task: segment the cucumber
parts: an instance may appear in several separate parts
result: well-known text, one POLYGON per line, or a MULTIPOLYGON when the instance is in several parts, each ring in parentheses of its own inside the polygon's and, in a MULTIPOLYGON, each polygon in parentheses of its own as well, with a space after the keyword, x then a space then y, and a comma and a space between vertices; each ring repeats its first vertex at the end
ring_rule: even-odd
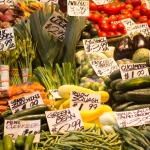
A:
POLYGON ((13 143, 11 137, 9 135, 5 135, 3 138, 4 148, 4 150, 12 150, 13 148, 13 143))
POLYGON ((126 91, 139 89, 144 88, 150 87, 150 76, 145 76, 141 77, 138 77, 125 80, 123 80, 116 84, 116 89, 119 91, 126 91))
POLYGON ((110 83, 113 81, 108 77, 107 76, 104 80, 105 85, 109 87, 110 87, 110 83))
POLYGON ((132 101, 138 103, 150 103, 150 88, 145 88, 147 89, 139 89, 131 91, 126 92, 125 97, 128 101, 132 101))
POLYGON ((126 91, 117 91, 113 92, 113 97, 114 97, 116 101, 121 101, 119 102, 123 101, 127 101, 127 99, 125 97, 126 91))
POLYGON ((49 110, 49 107, 46 105, 42 104, 40 105, 34 106, 34 107, 23 110, 14 114, 7 117, 5 118, 8 119, 14 119, 18 117, 21 117, 26 115, 41 114, 46 113, 44 112, 49 110))
POLYGON ((25 141, 27 137, 28 136, 22 135, 20 135, 16 138, 15 143, 16 148, 20 148, 21 149, 22 148, 23 149, 25 145, 25 141))
POLYGON ((25 145, 24 150, 31 150, 32 148, 33 141, 35 136, 34 134, 29 134, 26 139, 25 141, 25 145))
POLYGON ((111 80, 115 80, 119 78, 121 78, 121 73, 119 68, 118 70, 116 70, 110 74, 110 78, 111 80))
POLYGON ((0 143, 0 150, 4 150, 3 140, 1 138, 0 143))
POLYGON ((135 103, 133 102, 125 102, 127 103, 123 103, 119 105, 117 105, 114 109, 114 111, 124 111, 125 108, 135 103))
POLYGON ((111 82, 110 87, 115 90, 116 90, 116 84, 120 82, 121 81, 123 80, 120 78, 118 79, 116 79, 111 82))
POLYGON ((114 102, 112 106, 113 111, 117 106, 125 103, 126 102, 114 102))
POLYGON ((113 97, 113 92, 117 90, 113 90, 112 88, 109 88, 105 90, 107 92, 109 92, 107 93, 111 96, 109 97, 113 97))

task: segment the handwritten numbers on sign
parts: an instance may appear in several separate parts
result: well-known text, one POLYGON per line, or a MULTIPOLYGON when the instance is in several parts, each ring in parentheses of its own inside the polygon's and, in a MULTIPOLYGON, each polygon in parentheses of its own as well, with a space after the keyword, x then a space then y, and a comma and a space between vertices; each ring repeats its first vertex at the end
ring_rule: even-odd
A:
POLYGON ((102 5, 112 3, 115 1, 113 0, 93 0, 93 2, 97 5, 102 5))
POLYGON ((146 63, 134 63, 132 64, 120 64, 119 66, 122 78, 124 80, 136 77, 147 76, 149 75, 148 69, 146 65, 146 63))
POLYGON ((50 90, 50 92, 53 96, 55 99, 61 99, 63 97, 60 97, 58 93, 58 89, 54 89, 50 90))
POLYGON ((65 19, 60 15, 56 12, 54 11, 53 13, 45 24, 43 28, 44 28, 51 34, 56 37, 61 41, 63 41, 65 37, 65 35, 67 24, 67 20, 65 19))
POLYGON ((70 107, 77 107, 79 111, 80 110, 92 110, 97 108, 100 104, 101 98, 99 94, 91 94, 93 93, 89 94, 76 91, 71 91, 70 94, 70 107))
POLYGON ((0 4, 6 4, 11 7, 13 7, 14 3, 14 0, 0 0, 0 4))
POLYGON ((51 111, 47 111, 45 112, 47 121, 48 123, 49 129, 52 134, 54 134, 58 132, 65 133, 66 131, 73 130, 79 130, 84 128, 84 127, 80 114, 78 110, 78 108, 74 107, 73 108, 63 109, 64 110, 51 111))
POLYGON ((67 11, 69 16, 89 16, 89 1, 87 0, 81 1, 83 0, 67 0, 67 11))
POLYGON ((129 18, 125 19, 121 20, 121 21, 124 25, 126 29, 126 30, 131 29, 129 28, 133 25, 135 25, 135 23, 132 19, 129 18))

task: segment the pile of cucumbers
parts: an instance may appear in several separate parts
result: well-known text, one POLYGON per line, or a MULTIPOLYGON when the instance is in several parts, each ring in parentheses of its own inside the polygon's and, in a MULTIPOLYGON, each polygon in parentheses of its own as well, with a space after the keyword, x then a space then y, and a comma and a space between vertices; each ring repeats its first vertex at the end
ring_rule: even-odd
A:
MULTIPOLYGON (((150 76, 137 77, 125 80, 122 80, 120 71, 119 69, 111 73, 109 77, 105 78, 104 82, 108 87, 107 91, 110 95, 111 106, 114 111, 127 111, 139 109, 150 107, 150 76)), ((148 69, 150 73, 150 69, 148 67, 148 69)))

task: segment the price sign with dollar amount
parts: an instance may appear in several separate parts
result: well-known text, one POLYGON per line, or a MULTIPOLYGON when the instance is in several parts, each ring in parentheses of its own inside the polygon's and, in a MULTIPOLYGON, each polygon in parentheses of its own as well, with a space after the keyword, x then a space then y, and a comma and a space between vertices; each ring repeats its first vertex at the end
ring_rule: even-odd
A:
POLYGON ((134 63, 130 64, 120 64, 119 66, 122 78, 122 80, 126 80, 132 78, 144 76, 149 76, 148 67, 147 69, 146 63, 134 63))
POLYGON ((53 90, 49 90, 52 95, 55 99, 61 99, 62 97, 61 98, 59 94, 58 93, 58 89, 51 89, 53 90))
POLYGON ((80 110, 92 110, 96 109, 99 105, 100 107, 101 97, 99 94, 88 93, 90 94, 76 91, 71 91, 70 94, 70 107, 77 107, 79 111, 80 110))

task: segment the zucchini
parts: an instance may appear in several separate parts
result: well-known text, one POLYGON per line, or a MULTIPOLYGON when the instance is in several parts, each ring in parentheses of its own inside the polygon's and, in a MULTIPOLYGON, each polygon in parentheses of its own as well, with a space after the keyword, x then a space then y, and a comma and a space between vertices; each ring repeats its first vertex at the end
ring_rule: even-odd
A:
POLYGON ((4 150, 3 140, 1 138, 0 141, 0 150, 4 150))
POLYGON ((107 76, 104 80, 105 85, 109 87, 110 87, 110 83, 113 81, 108 77, 107 76))
POLYGON ((35 136, 34 134, 29 134, 26 139, 25 141, 25 145, 24 150, 31 150, 32 148, 33 141, 35 136))
POLYGON ((125 95, 126 91, 116 91, 114 92, 113 93, 113 97, 114 97, 116 101, 121 101, 119 102, 123 101, 127 101, 127 98, 126 100, 125 95))
POLYGON ((9 135, 5 135, 3 138, 4 148, 4 150, 12 150, 13 148, 13 143, 11 137, 9 135))
POLYGON ((121 73, 119 68, 118 70, 116 70, 110 74, 110 78, 111 80, 115 80, 119 78, 121 78, 121 73))
POLYGON ((145 76, 141 77, 138 77, 125 80, 123 80, 116 84, 116 89, 120 91, 126 91, 133 90, 137 89, 150 87, 150 76, 145 76))
POLYGON ((27 115, 40 114, 46 113, 44 112, 49 110, 49 107, 47 105, 41 104, 42 105, 38 105, 31 108, 26 109, 16 113, 5 118, 6 119, 13 119, 27 115))
POLYGON ((138 103, 150 103, 150 88, 145 88, 147 89, 139 89, 131 91, 126 92, 125 97, 128 101, 132 101, 138 103))
POLYGON ((120 82, 121 81, 123 80, 120 78, 118 79, 116 79, 111 82, 110 87, 115 90, 116 88, 116 84, 120 82))

